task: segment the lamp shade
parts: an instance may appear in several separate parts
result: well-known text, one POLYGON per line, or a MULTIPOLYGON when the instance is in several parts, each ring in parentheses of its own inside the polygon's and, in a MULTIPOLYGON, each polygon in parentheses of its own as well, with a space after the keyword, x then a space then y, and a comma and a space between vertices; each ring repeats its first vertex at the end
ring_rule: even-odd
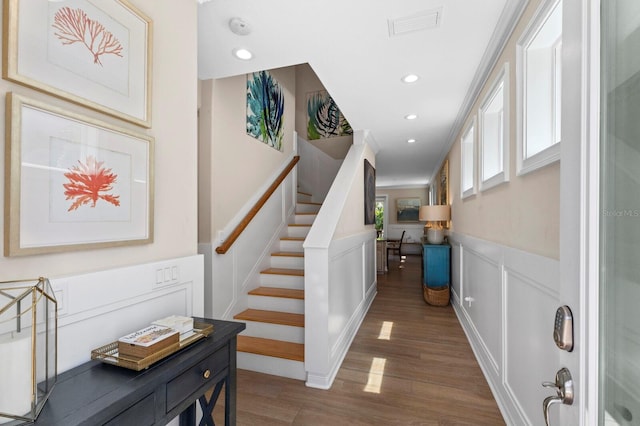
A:
POLYGON ((428 222, 433 221, 448 221, 450 218, 450 205, 428 205, 426 206, 421 206, 419 210, 419 220, 428 222))

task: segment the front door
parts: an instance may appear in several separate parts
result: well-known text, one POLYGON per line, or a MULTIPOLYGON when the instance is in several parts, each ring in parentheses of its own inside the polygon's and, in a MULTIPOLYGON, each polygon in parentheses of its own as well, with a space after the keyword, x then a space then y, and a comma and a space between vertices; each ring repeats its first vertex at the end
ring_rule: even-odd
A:
POLYGON ((567 368, 573 378, 574 398, 572 405, 555 405, 551 407, 551 424, 557 426, 596 425, 597 401, 593 399, 597 376, 597 339, 598 317, 597 309, 598 267, 598 234, 599 166, 598 162, 599 126, 599 41, 598 37, 599 19, 598 0, 564 0, 563 5, 561 166, 560 237, 560 305, 568 305, 573 313, 574 346, 570 352, 558 348, 559 360, 558 369, 567 368))
POLYGON ((560 351, 560 366, 569 369, 574 380, 575 398, 572 406, 555 406, 558 425, 640 425, 640 266, 640 2, 636 0, 568 0, 563 5, 563 60, 561 186, 560 220, 561 302, 570 306, 574 315, 575 346, 572 352, 560 351))
POLYGON ((599 394, 599 425, 640 425, 640 160, 640 1, 635 0, 602 1, 601 128, 601 183, 600 263, 599 394))

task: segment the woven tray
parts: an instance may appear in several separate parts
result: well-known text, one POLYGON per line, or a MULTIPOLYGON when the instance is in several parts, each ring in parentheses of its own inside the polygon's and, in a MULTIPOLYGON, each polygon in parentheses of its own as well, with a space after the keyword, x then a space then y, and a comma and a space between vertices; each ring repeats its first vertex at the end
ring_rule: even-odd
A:
POLYGON ((450 293, 449 286, 437 287, 429 287, 423 284, 423 297, 426 302, 431 305, 438 306, 448 306, 450 298, 450 293))
POLYGON ((96 359, 106 363, 137 371, 140 371, 147 368, 156 362, 184 348, 209 335, 213 332, 213 325, 205 323, 194 322, 194 328, 191 333, 185 333, 185 337, 181 337, 180 342, 165 348, 155 353, 144 358, 140 358, 120 356, 118 352, 118 342, 116 341, 95 349, 91 351, 91 359, 96 359))

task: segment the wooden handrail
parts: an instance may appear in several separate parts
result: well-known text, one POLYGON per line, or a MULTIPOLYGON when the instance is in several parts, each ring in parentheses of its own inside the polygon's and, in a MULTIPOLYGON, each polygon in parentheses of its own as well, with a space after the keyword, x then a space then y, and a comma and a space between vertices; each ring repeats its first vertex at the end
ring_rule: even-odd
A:
POLYGON ((299 156, 294 156, 290 163, 287 166, 270 186, 242 220, 220 246, 215 249, 216 253, 221 254, 225 254, 267 201, 291 171, 298 162, 300 158, 299 156))

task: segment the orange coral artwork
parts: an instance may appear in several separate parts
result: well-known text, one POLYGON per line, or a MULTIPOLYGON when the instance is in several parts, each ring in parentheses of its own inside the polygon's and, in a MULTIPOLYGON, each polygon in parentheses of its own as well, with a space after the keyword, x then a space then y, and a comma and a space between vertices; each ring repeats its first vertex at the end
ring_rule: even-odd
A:
POLYGON ((92 156, 88 156, 85 163, 78 160, 79 165, 73 166, 64 176, 68 179, 68 183, 63 184, 65 191, 66 200, 75 200, 67 211, 73 211, 84 205, 90 204, 90 207, 95 207, 98 200, 101 199, 116 206, 120 206, 119 195, 115 195, 107 193, 113 189, 113 185, 117 179, 117 175, 112 172, 112 170, 103 167, 104 161, 98 161, 92 156))
POLYGON ((60 39, 63 45, 69 45, 77 43, 83 44, 93 56, 94 63, 103 66, 99 56, 110 54, 122 57, 122 53, 123 47, 117 38, 103 26, 100 22, 90 19, 84 11, 79 8, 74 10, 68 7, 64 7, 56 12, 53 26, 57 32, 53 33, 60 39))

